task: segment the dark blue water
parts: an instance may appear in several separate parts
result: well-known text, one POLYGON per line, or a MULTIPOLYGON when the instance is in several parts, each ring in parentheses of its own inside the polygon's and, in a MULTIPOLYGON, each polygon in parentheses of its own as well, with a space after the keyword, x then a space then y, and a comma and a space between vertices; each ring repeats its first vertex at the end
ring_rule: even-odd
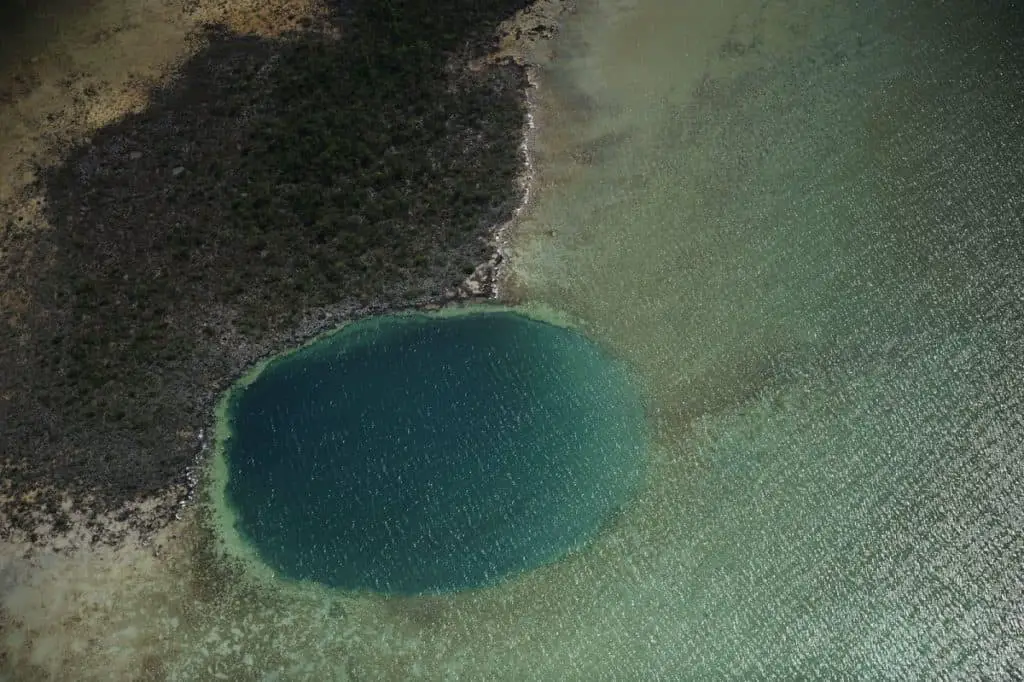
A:
POLYGON ((506 311, 447 317, 419 315, 387 317, 355 323, 320 342, 271 363, 253 383, 234 394, 228 411, 233 434, 226 446, 230 475, 227 492, 242 532, 269 565, 286 577, 317 581, 333 587, 394 593, 444 592, 485 585, 560 557, 586 541, 628 497, 638 483, 645 440, 643 407, 623 372, 592 343, 575 332, 506 311))

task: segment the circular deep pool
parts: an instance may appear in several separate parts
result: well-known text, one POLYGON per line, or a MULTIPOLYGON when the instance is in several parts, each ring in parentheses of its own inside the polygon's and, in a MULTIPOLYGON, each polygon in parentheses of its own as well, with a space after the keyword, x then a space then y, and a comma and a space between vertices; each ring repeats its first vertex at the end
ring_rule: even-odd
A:
POLYGON ((646 443, 642 404, 621 366, 578 332, 506 311, 448 315, 394 315, 363 320, 269 363, 252 382, 237 388, 228 396, 228 436, 222 447, 228 470, 226 495, 240 534, 280 576, 346 589, 406 594, 445 592, 483 586, 559 558, 587 541, 628 497, 640 479, 646 443))

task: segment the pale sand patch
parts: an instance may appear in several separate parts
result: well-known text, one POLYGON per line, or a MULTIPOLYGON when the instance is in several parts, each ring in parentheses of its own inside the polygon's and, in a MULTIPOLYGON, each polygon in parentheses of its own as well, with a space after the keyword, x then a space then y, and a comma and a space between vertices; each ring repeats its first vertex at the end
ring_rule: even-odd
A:
MULTIPOLYGON (((171 552, 162 548, 173 547, 181 527, 166 528, 144 543, 112 515, 98 521, 115 531, 120 527, 127 539, 122 547, 92 546, 86 518, 71 508, 72 531, 54 537, 50 546, 43 549, 11 539, 0 541, 0 680, 41 680, 100 679, 98 671, 105 669, 109 680, 151 679, 142 673, 153 663, 146 658, 160 642, 159 634, 175 628, 179 617, 172 602, 151 600, 146 594, 152 585, 161 584, 164 591, 181 578, 169 571, 171 552)), ((138 505, 140 513, 156 503, 138 505)))

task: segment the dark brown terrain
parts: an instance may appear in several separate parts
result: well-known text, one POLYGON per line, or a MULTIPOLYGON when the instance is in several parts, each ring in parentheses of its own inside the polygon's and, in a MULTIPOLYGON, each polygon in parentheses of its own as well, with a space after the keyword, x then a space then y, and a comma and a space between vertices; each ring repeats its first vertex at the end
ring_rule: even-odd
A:
POLYGON ((45 520, 57 531, 68 522, 60 502, 68 496, 97 515, 172 488, 187 492, 186 474, 200 449, 199 431, 210 422, 213 400, 246 366, 347 318, 385 310, 435 304, 469 293, 459 285, 494 253, 493 228, 510 216, 519 200, 525 73, 510 61, 474 70, 465 66, 494 48, 497 25, 528 3, 524 0, 354 2, 328 8, 320 17, 292 16, 294 27, 273 38, 211 25, 196 35, 192 56, 150 93, 146 108, 116 119, 86 137, 48 138, 59 162, 33 168, 34 183, 0 203, 0 515, 7 526, 30 534, 45 520), (31 197, 41 198, 36 212, 48 227, 40 230, 25 207, 31 197))

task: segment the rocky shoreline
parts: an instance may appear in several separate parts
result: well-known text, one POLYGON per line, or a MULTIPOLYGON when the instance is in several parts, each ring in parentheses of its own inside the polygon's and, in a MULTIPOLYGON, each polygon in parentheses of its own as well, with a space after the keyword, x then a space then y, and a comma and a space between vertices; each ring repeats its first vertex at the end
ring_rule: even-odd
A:
MULTIPOLYGON (((207 377, 191 396, 182 396, 191 403, 190 413, 201 417, 162 431, 176 436, 180 455, 163 465, 167 478, 157 489, 138 494, 126 488, 93 497, 83 490, 61 490, 61 486, 33 493, 34 476, 28 476, 28 486, 7 485, 0 508, 0 527, 8 528, 7 539, 69 550, 86 542, 116 544, 132 537, 144 541, 177 515, 195 493, 213 429, 213 411, 223 391, 259 361, 299 345, 346 322, 388 312, 438 309, 447 305, 494 300, 501 297, 509 229, 528 202, 532 170, 530 146, 533 126, 529 91, 537 82, 530 57, 537 45, 555 34, 561 14, 572 7, 552 0, 539 0, 502 24, 495 44, 486 56, 468 59, 472 55, 453 55, 453 62, 469 74, 490 70, 519 71, 518 95, 526 109, 517 134, 517 169, 511 189, 517 202, 497 224, 483 225, 470 239, 482 241, 481 248, 491 255, 471 269, 459 283, 413 295, 401 284, 372 298, 346 296, 338 302, 307 307, 295 321, 261 334, 245 333, 239 326, 239 308, 231 305, 211 305, 198 316, 184 316, 181 322, 202 325, 202 330, 193 330, 193 337, 203 340, 209 347, 193 356, 194 373, 207 377), (201 358, 218 356, 222 358, 211 366, 201 358)), ((3 469, 15 471, 19 463, 9 456, 3 469)), ((130 149, 130 161, 138 161, 143 152, 130 149)), ((183 166, 175 166, 172 178, 186 172, 183 166)), ((78 157, 79 166, 89 158, 87 153, 78 157)))

